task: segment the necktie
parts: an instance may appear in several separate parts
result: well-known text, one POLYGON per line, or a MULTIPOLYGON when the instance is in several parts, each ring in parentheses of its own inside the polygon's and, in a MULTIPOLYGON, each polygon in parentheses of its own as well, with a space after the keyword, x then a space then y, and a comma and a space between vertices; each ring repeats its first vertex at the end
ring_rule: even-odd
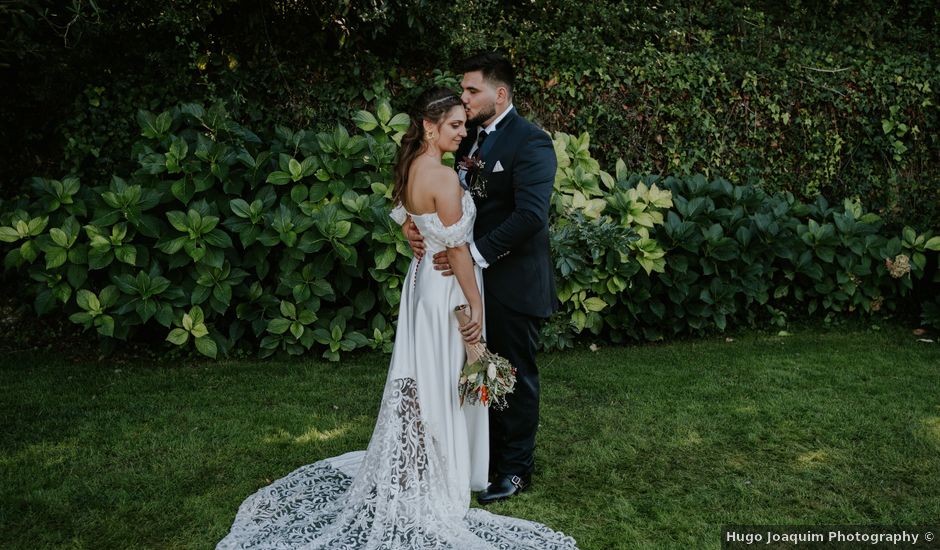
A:
POLYGON ((482 131, 478 133, 476 144, 476 148, 472 156, 474 158, 480 157, 482 147, 488 135, 487 131, 482 131))

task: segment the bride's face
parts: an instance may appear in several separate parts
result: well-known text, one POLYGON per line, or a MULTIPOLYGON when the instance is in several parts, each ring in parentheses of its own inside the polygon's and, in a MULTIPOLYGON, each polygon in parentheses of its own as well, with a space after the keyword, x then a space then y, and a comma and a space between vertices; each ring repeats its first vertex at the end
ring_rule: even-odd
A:
POLYGON ((455 152, 463 139, 467 136, 466 125, 466 114, 464 108, 459 105, 453 107, 444 117, 442 121, 437 128, 438 137, 436 144, 442 152, 455 152))

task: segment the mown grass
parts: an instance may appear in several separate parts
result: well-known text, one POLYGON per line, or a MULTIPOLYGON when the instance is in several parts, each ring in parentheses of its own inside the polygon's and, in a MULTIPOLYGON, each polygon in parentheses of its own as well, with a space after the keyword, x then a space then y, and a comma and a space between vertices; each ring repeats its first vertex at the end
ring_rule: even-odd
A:
MULTIPOLYGON (((543 406, 534 486, 521 497, 489 507, 495 512, 538 520, 574 536, 582 549, 718 547, 722 524, 937 524, 940 515, 940 345, 920 342, 899 328, 880 331, 800 332, 789 338, 756 334, 666 344, 546 354, 542 358, 543 406)), ((370 436, 388 360, 377 354, 356 355, 336 365, 314 360, 282 362, 248 360, 171 366, 67 359, 63 354, 13 353, 0 360, 2 439, 0 462, 0 548, 208 548, 226 534, 240 502, 258 488, 304 464, 365 446, 370 436)))

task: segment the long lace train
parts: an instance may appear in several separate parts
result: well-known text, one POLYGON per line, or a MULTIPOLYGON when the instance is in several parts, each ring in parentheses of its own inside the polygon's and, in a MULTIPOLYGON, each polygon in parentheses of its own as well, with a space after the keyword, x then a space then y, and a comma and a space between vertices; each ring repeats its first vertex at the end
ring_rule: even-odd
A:
MULTIPOLYGON (((469 508, 471 492, 486 486, 488 447, 487 409, 460 405, 456 387, 466 353, 452 311, 466 300, 454 277, 443 277, 433 270, 432 263, 412 261, 402 291, 395 345, 373 435, 367 449, 301 467, 250 496, 241 505, 229 534, 218 545, 219 549, 250 548, 257 549, 404 550, 427 549, 470 550, 576 550, 575 540, 543 525, 469 508)), ((446 228, 435 213, 412 216, 425 238, 428 255, 471 240, 475 207, 469 193, 463 194, 463 216, 459 222, 446 228)))
POLYGON ((573 539, 535 522, 496 515, 480 509, 467 509, 461 499, 446 498, 439 489, 448 485, 444 477, 447 472, 438 452, 427 452, 435 443, 423 427, 414 379, 392 379, 387 382, 377 425, 367 451, 350 453, 301 467, 252 495, 241 504, 230 533, 218 544, 217 549, 255 548, 276 549, 323 549, 390 550, 394 549, 513 550, 517 549, 564 550, 577 549, 573 539))

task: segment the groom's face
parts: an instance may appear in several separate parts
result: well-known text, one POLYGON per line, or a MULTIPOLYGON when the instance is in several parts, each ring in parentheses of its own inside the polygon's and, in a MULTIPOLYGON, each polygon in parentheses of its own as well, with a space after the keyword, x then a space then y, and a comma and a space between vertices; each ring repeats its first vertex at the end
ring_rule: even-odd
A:
POLYGON ((464 74, 461 84, 463 91, 461 96, 466 112, 468 126, 477 126, 488 122, 496 116, 496 107, 497 89, 493 84, 484 79, 482 71, 472 71, 464 74))

